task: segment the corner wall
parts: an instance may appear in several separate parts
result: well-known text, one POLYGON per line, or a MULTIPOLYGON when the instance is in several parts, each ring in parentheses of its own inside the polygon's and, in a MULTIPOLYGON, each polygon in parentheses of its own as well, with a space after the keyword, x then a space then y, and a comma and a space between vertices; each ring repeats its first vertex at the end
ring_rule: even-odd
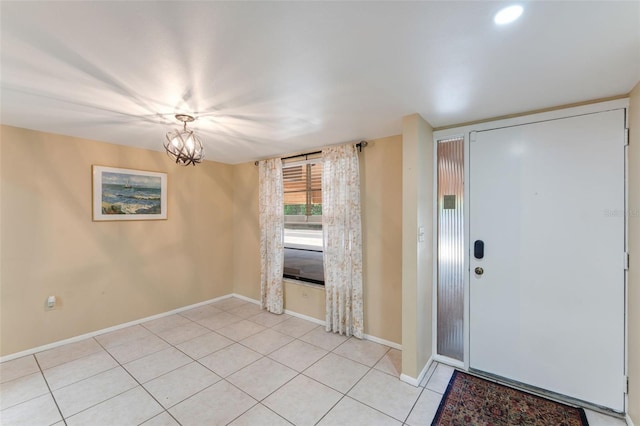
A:
MULTIPOLYGON (((363 242, 364 320, 366 334, 400 344, 402 335, 402 284, 401 280, 402 268, 402 142, 400 135, 368 141, 369 145, 359 155, 360 162, 363 242)), ((257 168, 252 162, 235 166, 233 172, 235 188, 234 205, 234 292, 255 299, 260 299, 259 223, 258 218, 258 177, 257 168)), ((324 321, 325 317, 325 289, 317 286, 309 286, 286 280, 284 284, 285 308, 324 321)))
POLYGON ((432 354, 433 235, 433 129, 418 113, 403 118, 403 168, 402 203, 403 211, 402 242, 403 246, 402 265, 402 375, 417 380, 432 354), (424 233, 424 237, 419 239, 418 234, 421 229, 424 233))
POLYGON ((628 221, 628 239, 630 258, 630 267, 628 273, 628 369, 629 378, 628 413, 635 425, 640 425, 640 81, 630 94, 629 120, 630 136, 628 155, 629 209, 627 217, 628 221))
POLYGON ((182 167, 175 164, 163 153, 5 126, 0 127, 0 248, 0 355, 4 356, 231 293, 233 289, 232 249, 233 245, 232 217, 233 193, 232 166, 206 161, 196 167, 182 167), (164 172, 168 172, 168 220, 153 221, 92 222, 92 164, 164 172), (49 295, 57 296, 58 304, 55 310, 45 312, 45 301, 49 295))

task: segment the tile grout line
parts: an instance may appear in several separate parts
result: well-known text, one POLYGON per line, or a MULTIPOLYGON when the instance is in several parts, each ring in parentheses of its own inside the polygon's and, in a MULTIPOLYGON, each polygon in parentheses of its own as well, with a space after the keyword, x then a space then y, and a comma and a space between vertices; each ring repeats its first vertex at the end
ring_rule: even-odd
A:
MULTIPOLYGON (((98 341, 98 343, 111 357, 118 365, 121 368, 157 403, 161 409, 174 419, 180 426, 181 424, 143 385, 143 384, 138 381, 137 378, 132 375, 107 349, 98 341)), ((78 413, 74 414, 75 415, 80 413, 114 398, 136 388, 134 387, 111 397, 83 410, 78 413)), ((162 414, 162 410, 161 412, 145 420, 140 423, 141 424, 161 414, 162 414)), ((159 352, 159 351, 151 353, 153 354, 159 352)), ((140 359, 145 357, 141 357, 140 359)))
MULTIPOLYGON (((20 400, 20 402, 15 403, 12 405, 4 407, 0 410, 0 414, 4 411, 18 406, 24 403, 32 401, 43 396, 47 395, 47 392, 51 393, 49 387, 44 393, 30 397, 25 400, 20 400)), ((44 375, 39 371, 35 371, 26 375, 9 380, 1 384, 0 387, 5 386, 10 383, 14 381, 20 380, 32 376, 39 374, 44 378, 44 375)), ((26 356, 32 356, 31 354, 26 356)), ((46 378, 45 383, 46 385, 46 378)), ((1 415, 0 416, 1 421, 1 415)))
MULTIPOLYGON (((268 354, 266 355, 263 354, 258 352, 247 346, 240 343, 240 342, 226 336, 224 336, 218 333, 214 330, 212 330, 207 327, 203 325, 203 326, 207 328, 212 332, 213 332, 234 342, 234 343, 231 344, 239 344, 244 347, 257 353, 262 356, 260 358, 246 365, 231 373, 224 377, 219 375, 214 371, 210 369, 199 361, 195 359, 169 343, 170 345, 190 358, 195 362, 207 369, 217 376, 220 377, 221 380, 218 381, 197 392, 172 406, 173 407, 200 393, 209 388, 222 381, 237 389, 241 392, 247 395, 255 401, 256 401, 256 404, 254 404, 231 421, 232 423, 236 419, 252 409, 253 408, 258 405, 261 405, 273 412, 273 410, 270 410, 269 407, 263 405, 261 402, 273 393, 275 392, 295 378, 299 373, 296 371, 296 375, 269 394, 262 399, 258 400, 243 390, 241 389, 233 383, 227 380, 227 378, 236 373, 256 363, 264 358, 266 358, 274 362, 279 363, 275 360, 270 359, 272 358, 268 358, 268 354)), ((229 347, 232 345, 228 345, 223 348, 218 349, 218 350, 211 353, 200 358, 201 359, 212 354, 229 347)), ((171 415, 172 414, 168 412, 168 409, 164 410, 167 411, 169 415, 177 421, 177 419, 171 415)), ((290 423, 287 419, 274 412, 277 415, 285 420, 290 423)), ((279 348, 275 349, 271 352, 269 354, 274 352, 281 348, 280 346, 279 348)), ((272 327, 265 327, 265 330, 269 329, 272 327)), ((264 331, 263 329, 259 332, 254 334, 254 335, 264 331)), ((291 342, 288 342, 288 343, 282 346, 282 347, 285 346, 291 342)), ((251 336, 247 336, 245 339, 251 337, 252 335, 251 336)), ((229 313, 230 312, 222 310, 224 311, 223 312, 229 313)), ((233 309, 237 308, 236 306, 235 308, 231 308, 233 309)), ((197 323, 197 321, 192 321, 197 323)), ((274 326, 276 325, 278 324, 274 324, 274 326)), ((143 385, 140 386, 144 387, 143 385)), ((260 314, 255 314, 258 315, 260 314)), ((256 324, 258 323, 253 323, 256 324)), ((257 324, 260 325, 262 324, 257 324)), ((185 342, 180 342, 183 343, 185 342)), ((171 370, 174 371, 176 370, 171 370)), ((167 374, 169 373, 164 373, 167 374)))
MULTIPOLYGON (((342 400, 348 396, 347 394, 368 374, 374 368, 372 367, 366 366, 370 369, 362 375, 352 386, 343 393, 339 391, 338 392, 342 393, 342 397, 326 412, 324 414, 315 424, 316 425, 322 421, 342 400)), ((346 343, 351 338, 349 337, 343 342, 339 345, 334 348, 334 350, 346 343)), ((336 354, 332 350, 325 355, 325 357, 330 353, 336 356, 341 356, 336 354)), ((310 377, 309 378, 315 381, 324 385, 324 384, 310 377)), ((351 361, 358 362, 358 361, 351 360, 351 361)), ((364 364, 359 363, 363 366, 364 364)), ((342 357, 348 359, 350 358, 342 357)), ((329 386, 331 389, 334 389, 329 386)))
POLYGON ((426 386, 433 376, 437 368, 438 368, 439 362, 435 361, 434 363, 434 367, 431 371, 431 373, 427 376, 426 374, 424 379, 421 381, 425 383, 424 388, 426 388, 426 386))
MULTIPOLYGON (((344 392, 344 397, 347 397, 384 415, 385 416, 398 421, 404 425, 408 419, 416 405, 420 397, 426 388, 419 386, 414 386, 420 390, 420 392, 414 403, 411 408, 408 412, 404 421, 396 419, 396 418, 376 408, 371 406, 364 402, 359 400, 347 394, 356 387, 370 372, 374 370, 381 373, 385 374, 395 379, 400 379, 396 376, 381 370, 375 368, 375 365, 387 355, 394 348, 388 347, 388 349, 385 353, 374 365, 370 367, 364 364, 359 363, 368 367, 369 369, 345 394, 344 392)), ((345 357, 345 358, 355 362, 359 362, 350 359, 345 357)), ((337 356, 342 356, 337 354, 333 354, 337 356)), ((325 417, 326 416, 329 412, 325 413, 325 417)))
MULTIPOLYGON (((223 380, 230 385, 236 388, 240 391, 246 394, 247 393, 227 380, 228 377, 257 362, 264 358, 281 365, 290 368, 277 360, 270 357, 271 354, 296 341, 313 346, 318 349, 326 352, 325 354, 300 371, 291 369, 295 374, 291 379, 287 381, 260 400, 259 400, 247 410, 238 416, 239 417, 259 404, 288 422, 290 421, 261 403, 267 398, 287 384, 301 375, 321 385, 338 392, 341 396, 336 403, 331 406, 318 421, 320 421, 340 403, 355 386, 367 375, 373 370, 386 374, 397 379, 397 377, 385 371, 376 369, 375 366, 390 352, 392 348, 387 346, 387 349, 371 366, 333 352, 339 348, 352 338, 348 337, 330 350, 312 343, 302 340, 303 337, 319 329, 319 326, 315 324, 312 328, 296 337, 295 336, 272 329, 295 317, 287 318, 270 326, 266 326, 260 323, 252 321, 251 318, 262 314, 265 312, 260 312, 245 318, 231 313, 230 310, 238 309, 246 304, 239 305, 227 310, 217 307, 213 304, 203 306, 212 306, 221 311, 235 316, 240 319, 229 326, 241 321, 249 321, 265 328, 264 329, 238 340, 225 336, 210 328, 180 313, 175 314, 189 321, 189 323, 166 328, 156 332, 141 323, 142 328, 154 336, 166 343, 169 347, 158 350, 137 358, 133 359, 127 362, 132 362, 157 353, 169 348, 173 348, 191 360, 187 365, 195 361, 221 379, 182 400, 172 405, 172 407, 179 404, 223 380), (293 339, 266 354, 259 353, 260 358, 239 369, 224 377, 218 376, 219 375, 198 361, 205 357, 222 350, 236 343, 250 350, 255 351, 241 342, 268 329, 270 329, 293 339), (366 372, 344 393, 327 385, 303 373, 330 354, 343 358, 361 365, 367 368, 366 372), (177 345, 196 339, 203 335, 195 336, 190 339, 174 344, 168 341, 157 333, 167 331, 180 326, 194 323, 207 329, 212 333, 230 340, 232 343, 200 358, 196 359, 178 348, 177 345)), ((157 402, 164 412, 167 412, 172 419, 179 423, 168 410, 148 391, 144 385, 130 373, 127 369, 103 344, 93 337, 90 338, 96 342, 100 349, 107 353, 116 363, 117 366, 122 368, 133 380, 139 386, 145 390, 153 400, 157 402)), ((74 414, 74 416, 86 410, 116 397, 132 389, 131 388, 84 409, 74 414)), ((108 369, 64 386, 63 388, 94 377, 112 369, 108 369)), ((66 419, 62 414, 49 385, 45 378, 49 391, 52 396, 65 425, 66 425, 66 419)), ((150 380, 150 381, 166 375, 185 366, 183 365, 164 373, 150 380)), ((137 338, 123 341, 116 346, 137 340, 137 338)), ((98 353, 98 351, 76 358, 79 359, 98 353)), ((160 415, 162 411, 148 419, 144 420, 145 422, 160 415)), ((38 367, 44 379, 44 374, 42 368, 38 362, 38 367)), ((386 416, 389 416, 373 407, 370 408, 386 416)), ((75 359, 59 364, 62 365, 76 360, 75 359)), ((364 405, 370 407, 358 400, 354 400, 364 405)), ((382 346, 386 346, 376 342, 372 342, 382 346)))
MULTIPOLYGON (((279 364, 278 361, 272 359, 267 356, 276 351, 290 343, 290 341, 284 345, 280 347, 275 349, 267 354, 266 355, 256 351, 254 349, 247 346, 241 343, 241 341, 266 330, 270 329, 277 324, 272 325, 274 326, 267 327, 261 324, 256 323, 252 321, 255 324, 262 325, 265 329, 244 338, 240 340, 236 340, 227 336, 221 335, 214 330, 210 330, 213 332, 230 340, 234 342, 233 344, 238 344, 254 352, 258 353, 261 357, 254 361, 232 372, 224 377, 220 376, 212 370, 206 366, 202 364, 197 360, 196 361, 201 365, 206 368, 213 373, 221 377, 221 381, 225 382, 239 391, 247 395, 255 401, 257 402, 226 424, 229 424, 245 414, 256 406, 260 405, 282 418, 289 423, 292 423, 288 421, 288 420, 272 410, 267 406, 261 403, 263 401, 282 387, 297 377, 300 374, 296 371, 296 375, 289 380, 284 383, 273 391, 263 398, 259 400, 255 398, 228 380, 227 378, 248 367, 252 365, 265 358, 270 360, 279 364)), ((223 348, 221 348, 217 351, 215 351, 210 354, 206 355, 199 359, 201 359, 212 354, 229 347, 232 345, 228 345, 223 348)), ((249 318, 259 315, 264 312, 259 313, 251 316, 247 318, 242 318, 241 320, 245 320, 250 321, 249 318)), ((195 394, 188 397, 190 398, 199 393, 205 390, 203 389, 195 394)), ((229 312, 225 310, 224 312, 234 315, 229 312)), ((287 321, 284 320, 280 322, 287 321)), ((238 315, 235 315, 240 318, 238 315)), ((236 308, 231 308, 234 309, 236 308)))
POLYGON ((66 419, 62 413, 54 394, 53 393, 46 377, 35 354, 32 355, 35 361, 44 380, 50 395, 53 400, 65 426, 67 425, 66 419))
MULTIPOLYGON (((187 397, 168 408, 166 408, 147 390, 145 386, 141 383, 122 365, 116 360, 115 361, 132 377, 163 409, 169 415, 180 425, 181 424, 169 411, 169 409, 174 407, 192 397, 199 394, 217 384, 222 381, 223 381, 236 388, 240 391, 246 394, 253 399, 256 400, 256 404, 252 405, 249 409, 244 412, 240 414, 240 416, 244 414, 251 409, 261 403, 226 379, 226 378, 247 367, 253 364, 261 359, 266 357, 266 355, 262 355, 262 357, 239 369, 231 373, 225 377, 219 375, 214 371, 209 368, 200 362, 199 360, 212 354, 229 347, 234 344, 240 342, 220 334, 215 331, 204 325, 199 323, 198 320, 193 320, 183 315, 182 316, 190 321, 206 328, 211 332, 219 336, 224 337, 234 342, 230 345, 228 345, 202 357, 198 359, 195 359, 162 337, 158 335, 153 331, 143 326, 146 329, 168 344, 175 349, 189 358, 194 362, 203 367, 217 376, 221 379, 187 397)), ((184 367, 184 365, 162 374, 150 380, 151 381, 175 371, 180 368, 184 367)), ((177 344, 181 344, 195 339, 202 336, 201 335, 177 344)), ((164 330, 163 331, 169 330, 173 328, 180 327, 178 326, 174 327, 171 327, 164 330)), ((216 308, 221 310, 221 312, 228 313, 229 312, 219 308, 216 308)), ((159 352, 159 350, 150 354, 149 355, 159 352)), ((207 305, 202 306, 212 306, 212 304, 207 305)), ((143 357, 137 359, 145 358, 143 357)), ((148 419, 144 421, 151 420, 148 419)), ((144 323, 139 324, 143 325, 144 323)), ((152 418, 156 417, 157 415, 153 417, 152 418)), ((133 362, 134 360, 130 361, 133 362)))
MULTIPOLYGON (((101 350, 105 352, 116 362, 116 366, 109 368, 105 370, 68 384, 57 389, 57 391, 82 382, 119 367, 126 371, 136 384, 144 389, 147 394, 161 407, 162 411, 151 417, 143 421, 143 423, 163 414, 164 411, 175 421, 180 424, 174 416, 168 410, 215 385, 221 381, 225 381, 226 383, 252 398, 256 403, 232 420, 232 422, 241 417, 248 412, 259 405, 265 408, 284 420, 290 424, 290 421, 262 403, 272 395, 301 375, 317 383, 335 391, 341 395, 339 399, 324 413, 316 423, 321 422, 340 402, 344 401, 346 397, 371 409, 391 419, 398 420, 394 417, 383 412, 347 394, 362 382, 364 378, 374 370, 379 373, 383 373, 395 379, 399 377, 387 371, 381 370, 375 367, 391 352, 392 347, 376 342, 371 342, 380 345, 388 347, 382 356, 370 366, 363 363, 334 352, 347 343, 352 337, 348 337, 330 350, 301 339, 319 329, 319 325, 313 327, 296 338, 292 335, 273 329, 296 317, 287 318, 270 326, 266 326, 250 319, 266 313, 263 311, 245 318, 230 312, 241 308, 246 304, 238 305, 228 310, 216 307, 214 304, 202 305, 205 306, 211 306, 223 313, 237 317, 238 321, 229 324, 214 330, 188 317, 184 316, 184 312, 174 314, 189 321, 187 323, 168 328, 158 331, 158 333, 168 331, 185 325, 196 324, 208 330, 206 334, 209 332, 229 340, 232 343, 196 359, 176 346, 199 338, 204 335, 195 336, 183 342, 176 343, 175 345, 146 326, 142 323, 130 326, 142 325, 140 326, 150 334, 147 336, 154 336, 166 343, 168 347, 160 349, 129 361, 126 364, 145 358, 172 347, 192 361, 147 380, 146 384, 156 379, 167 375, 193 362, 197 363, 220 378, 219 380, 166 408, 148 391, 146 387, 131 374, 123 364, 119 362, 109 350, 93 336, 86 339, 88 342, 91 338, 98 344, 99 350, 66 361, 48 368, 51 369, 60 366, 95 355, 99 354, 101 350), (295 373, 293 377, 277 388, 260 400, 254 398, 246 392, 227 380, 231 376, 265 358, 287 368, 292 368, 279 361, 270 357, 274 353, 297 341, 307 344, 326 352, 326 353, 300 371, 292 369, 295 373), (322 360, 326 358, 329 354, 332 354, 366 367, 366 371, 350 388, 343 392, 306 375, 305 372, 322 360), (236 344, 258 353, 261 357, 256 360, 223 377, 219 376, 212 370, 200 363, 199 359, 203 358, 236 344), (293 339, 266 354, 260 353, 240 342, 262 332, 270 329, 293 339), (220 334, 217 330, 223 329, 243 321, 248 321, 259 326, 264 327, 264 329, 239 340, 220 334)), ((440 363, 434 361, 434 365, 429 374, 426 374, 422 381, 425 386, 416 385, 420 390, 416 399, 406 415, 404 421, 400 421, 403 425, 408 425, 408 419, 414 411, 420 399, 424 396, 426 391, 443 397, 441 393, 427 387, 434 377, 436 372, 440 370, 440 363)), ((67 425, 67 420, 62 413, 59 405, 37 357, 38 353, 29 355, 34 357, 40 373, 44 379, 49 393, 53 399, 55 404, 64 424, 67 425)), ((69 416, 69 418, 105 402, 115 398, 135 388, 135 387, 128 389, 69 416)), ((136 337, 113 346, 114 347, 128 343, 134 342, 142 338, 136 337)), ((203 317, 202 320, 210 317, 203 317)), ((27 401, 40 397, 38 396, 27 401)), ((48 351, 39 352, 40 354, 48 351)), ((43 362, 46 361, 43 357, 43 362)))
MULTIPOLYGON (((249 409, 239 415, 237 418, 241 416, 253 408, 257 405, 261 405, 273 412, 269 407, 262 404, 263 401, 277 391, 300 375, 302 375, 311 380, 322 385, 334 390, 342 395, 340 399, 321 417, 320 421, 341 401, 348 396, 347 393, 353 389, 370 371, 374 370, 379 371, 388 375, 395 377, 383 371, 375 369, 375 366, 392 348, 388 348, 386 352, 380 357, 373 366, 369 366, 358 361, 353 360, 349 358, 344 357, 333 352, 336 349, 349 340, 351 340, 348 337, 346 340, 337 346, 331 351, 327 351, 325 355, 309 366, 304 370, 300 372, 293 369, 291 370, 295 371, 296 375, 286 382, 274 390, 269 394, 260 400, 256 400, 255 398, 250 395, 249 396, 256 401, 256 404, 252 405, 249 409), (368 368, 367 372, 363 374, 361 378, 344 393, 325 384, 317 381, 317 380, 302 373, 305 372, 304 371, 325 357, 330 354, 332 354, 349 360, 355 362, 368 368)), ((246 392, 227 380, 227 378, 236 373, 249 366, 254 364, 264 358, 268 358, 270 360, 286 367, 287 366, 274 359, 270 358, 269 355, 274 352, 291 343, 296 340, 299 340, 304 343, 310 344, 292 336, 288 336, 293 338, 293 340, 278 348, 265 355, 260 353, 261 356, 262 357, 231 373, 225 377, 218 376, 218 374, 211 370, 207 367, 202 364, 197 360, 187 354, 183 352, 172 344, 168 342, 158 335, 157 337, 161 339, 170 345, 170 347, 174 348, 188 357, 193 361, 191 362, 196 362, 206 368, 220 378, 220 380, 208 386, 180 401, 172 405, 172 407, 202 392, 207 389, 221 381, 224 381, 230 385, 234 387, 240 391, 246 394, 246 392)), ((132 377, 134 381, 148 393, 163 409, 165 411, 179 424, 180 424, 174 416, 168 411, 170 407, 166 408, 152 395, 149 392, 142 383, 141 383, 127 370, 125 366, 118 361, 99 341, 98 343, 102 349, 106 352, 113 358, 116 363, 132 377)), ((101 403, 107 401, 116 397, 130 390, 129 389, 112 397, 86 408, 78 413, 75 413, 74 415, 100 404, 101 403)), ((382 414, 391 418, 393 418, 373 407, 371 407, 361 401, 355 400, 382 414)), ((159 377, 166 375, 182 367, 181 366, 168 372, 162 374, 151 380, 154 380, 159 377)), ((170 348, 167 348, 145 355, 146 356, 152 355, 161 351, 170 348)), ((238 343, 245 347, 251 350, 254 350, 242 344, 238 341, 234 341, 234 343, 238 343)), ((275 412, 274 413, 288 422, 290 421, 275 412)), ((315 328, 310 330, 306 333, 300 336, 301 337, 307 334, 312 332, 315 328)), ((131 361, 132 362, 144 358, 144 356, 131 361)), ((323 350, 327 350, 314 345, 312 343, 311 345, 323 350)), ((159 413, 151 418, 154 418, 162 413, 159 413)), ((75 384, 83 380, 78 381, 73 383, 75 384)), ((149 331, 155 335, 153 331, 149 330, 149 331)), ((149 420, 151 419, 146 419, 145 422, 149 420)), ((213 329, 212 332, 216 332, 213 329)), ((222 348, 218 350, 225 349, 222 348)), ((218 352, 215 351, 211 353, 218 352)))
MULTIPOLYGON (((395 418, 359 400, 348 395, 348 393, 352 390, 373 370, 375 365, 391 350, 390 346, 383 356, 372 366, 368 366, 357 361, 352 360, 348 358, 344 357, 343 358, 356 362, 369 368, 369 370, 360 377, 344 394, 343 392, 343 397, 326 412, 316 424, 316 425, 328 414, 333 410, 337 404, 345 398, 349 398, 386 416, 395 420, 395 418)), ((317 382, 318 381, 310 377, 309 378, 317 382)), ((335 356, 342 356, 337 354, 334 353, 335 356)), ((309 377, 306 374, 305 377, 309 377)), ((331 388, 331 386, 325 385, 331 388)), ((338 347, 342 345, 341 343, 338 347)), ((322 384, 324 383, 318 382, 322 384)), ((329 352, 332 353, 334 352, 329 352)))
POLYGON ((418 387, 420 390, 420 394, 419 392, 418 396, 412 405, 411 409, 410 409, 405 418, 403 422, 402 420, 403 425, 407 424, 407 422, 412 413, 416 406, 422 395, 425 391, 425 388, 421 388, 419 385, 418 387))
POLYGON ((266 406, 257 401, 256 404, 253 405, 245 411, 241 413, 230 421, 224 424, 228 426, 238 419, 256 407, 259 406, 263 407, 289 423, 292 423, 288 421, 288 420, 271 410, 266 406))
MULTIPOLYGON (((257 401, 257 403, 241 414, 231 421, 232 422, 243 415, 249 411, 257 405, 263 406, 273 412, 277 415, 282 418, 289 423, 291 423, 289 420, 282 416, 278 413, 272 410, 267 406, 263 404, 263 400, 264 401, 279 390, 294 380, 299 376, 303 376, 319 384, 335 391, 341 394, 341 396, 337 402, 318 420, 318 422, 322 420, 345 396, 346 398, 346 394, 341 392, 326 385, 314 379, 303 374, 304 371, 334 351, 329 351, 324 355, 302 371, 298 371, 287 366, 281 363, 277 360, 270 358, 269 355, 275 352, 297 340, 302 342, 313 346, 326 351, 326 349, 319 347, 307 342, 300 340, 300 337, 310 333, 318 327, 314 327, 298 337, 291 336, 284 333, 280 333, 294 339, 275 349, 267 354, 260 353, 261 357, 257 360, 239 369, 234 372, 223 378, 223 380, 240 391, 248 395, 255 400, 253 397, 233 383, 228 381, 227 378, 236 373, 252 365, 265 358, 276 363, 286 367, 290 369, 295 372, 295 375, 284 383, 275 389, 263 398, 257 401)), ((276 330, 272 328, 290 319, 286 319, 282 321, 269 327, 266 327, 265 330, 270 329, 274 331, 279 332, 276 330)), ((241 343, 241 341, 234 341, 237 343, 255 352, 258 352, 253 349, 241 343)), ((345 341, 335 347, 334 350, 350 339, 348 337, 345 341)), ((244 340, 252 336, 250 336, 240 340, 244 340)), ((363 376, 368 373, 368 370, 363 376)), ((259 332, 253 335, 260 333, 259 332)), ((333 354, 337 356, 337 354, 333 354)), ((370 369, 373 367, 369 367, 370 369)))
MULTIPOLYGON (((301 342, 309 344, 323 350, 327 351, 327 353, 299 373, 298 371, 296 376, 275 390, 261 401, 262 401, 272 394, 300 375, 301 375, 319 384, 335 391, 342 395, 338 401, 334 404, 331 407, 315 424, 318 424, 332 410, 346 397, 347 397, 372 409, 391 419, 398 420, 393 417, 350 396, 348 394, 352 389, 356 387, 358 383, 373 370, 383 373, 399 380, 399 378, 393 375, 375 368, 375 365, 387 355, 393 348, 374 342, 379 345, 387 347, 387 349, 381 357, 374 362, 372 366, 363 363, 343 356, 334 352, 337 349, 353 338, 353 336, 346 337, 346 339, 338 345, 333 348, 332 350, 328 351, 326 349, 301 340, 300 338, 314 331, 319 327, 315 327, 298 337, 294 337, 294 341, 297 340, 301 342), (369 369, 345 392, 343 392, 319 381, 303 373, 321 360, 328 356, 330 354, 343 358, 361 365, 369 369)), ((264 356, 265 357, 291 343, 290 342, 264 356)), ((278 361, 271 358, 269 358, 278 363, 278 361)), ((407 415, 410 415, 411 409, 407 415)))
POLYGON ((281 418, 288 423, 293 425, 295 426, 292 422, 287 419, 267 406, 259 402, 258 404, 276 415, 281 418))
POLYGON ((344 399, 348 396, 345 394, 341 394, 341 397, 322 415, 320 419, 314 423, 314 425, 318 425, 337 405, 344 399))

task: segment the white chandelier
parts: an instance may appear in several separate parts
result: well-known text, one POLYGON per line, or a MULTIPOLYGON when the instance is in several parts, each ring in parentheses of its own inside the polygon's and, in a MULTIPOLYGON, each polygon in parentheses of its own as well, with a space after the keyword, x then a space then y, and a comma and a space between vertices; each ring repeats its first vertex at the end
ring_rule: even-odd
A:
POLYGON ((187 123, 196 120, 193 116, 182 114, 176 114, 175 118, 185 124, 182 130, 178 129, 170 131, 166 134, 166 139, 164 146, 169 156, 178 164, 185 166, 190 164, 194 165, 201 162, 204 157, 204 152, 202 143, 193 130, 187 130, 187 123))

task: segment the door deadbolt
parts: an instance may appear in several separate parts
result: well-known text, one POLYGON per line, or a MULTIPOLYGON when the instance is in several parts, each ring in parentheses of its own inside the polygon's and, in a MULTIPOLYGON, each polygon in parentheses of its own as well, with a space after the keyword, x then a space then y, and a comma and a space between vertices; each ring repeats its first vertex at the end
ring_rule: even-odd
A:
POLYGON ((476 275, 481 275, 485 272, 484 271, 482 267, 476 267, 475 270, 474 269, 476 275))

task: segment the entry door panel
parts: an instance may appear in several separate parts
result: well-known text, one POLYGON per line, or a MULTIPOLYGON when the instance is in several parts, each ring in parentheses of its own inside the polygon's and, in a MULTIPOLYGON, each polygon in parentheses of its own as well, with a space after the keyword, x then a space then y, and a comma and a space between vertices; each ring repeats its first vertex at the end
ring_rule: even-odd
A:
POLYGON ((484 241, 484 259, 475 259, 472 250, 470 264, 470 367, 482 371, 622 412, 624 408, 623 380, 624 366, 624 184, 624 109, 487 131, 477 132, 470 142, 470 248, 476 240, 484 241), (483 275, 474 273, 477 266, 483 269, 483 275))

